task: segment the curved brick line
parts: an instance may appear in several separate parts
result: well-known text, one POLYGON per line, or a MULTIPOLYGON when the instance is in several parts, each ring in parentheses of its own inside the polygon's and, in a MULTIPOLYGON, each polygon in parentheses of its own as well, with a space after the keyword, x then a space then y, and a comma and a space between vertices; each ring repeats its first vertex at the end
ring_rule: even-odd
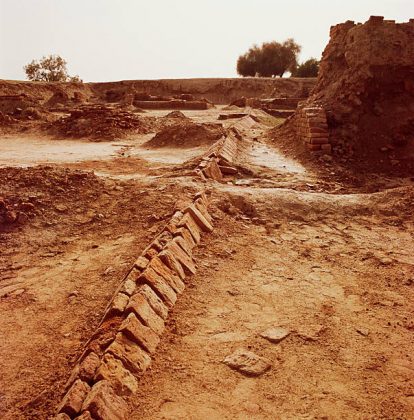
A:
POLYGON ((58 413, 55 419, 65 420, 70 419, 121 420, 126 419, 128 411, 127 397, 134 394, 138 388, 137 380, 148 368, 163 332, 168 314, 178 297, 184 290, 186 276, 194 273, 196 268, 192 256, 192 250, 200 241, 201 233, 213 231, 212 219, 208 212, 208 201, 204 192, 199 192, 195 196, 191 204, 181 212, 176 212, 160 234, 151 242, 124 277, 107 307, 99 327, 86 344, 84 350, 67 383, 66 392, 58 408, 58 413))

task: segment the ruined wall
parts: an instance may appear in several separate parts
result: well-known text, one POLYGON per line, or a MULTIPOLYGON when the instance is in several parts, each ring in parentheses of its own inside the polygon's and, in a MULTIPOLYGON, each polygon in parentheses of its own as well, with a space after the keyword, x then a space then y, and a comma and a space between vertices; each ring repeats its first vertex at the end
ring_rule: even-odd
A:
POLYGON ((388 152, 390 160, 407 159, 413 158, 414 126, 414 20, 404 23, 397 23, 378 17, 371 17, 365 24, 359 24, 349 21, 332 27, 330 33, 330 41, 323 53, 318 79, 314 90, 303 106, 308 109, 316 104, 325 110, 329 129, 329 138, 334 154, 371 159, 380 159, 381 153, 388 152))
MULTIPOLYGON (((315 86, 316 78, 200 78, 198 79, 136 80, 99 83, 55 83, 10 81, 0 80, 0 95, 18 95, 23 93, 29 96, 36 96, 43 102, 47 101, 57 92, 65 91, 70 98, 81 94, 85 100, 103 102, 117 102, 125 100, 126 96, 132 94, 154 95, 161 96, 191 95, 193 101, 204 98, 216 104, 228 104, 236 99, 244 96, 249 97, 268 98, 284 96, 289 97, 307 97, 310 90, 315 86)), ((189 100, 185 96, 180 99, 189 100)))

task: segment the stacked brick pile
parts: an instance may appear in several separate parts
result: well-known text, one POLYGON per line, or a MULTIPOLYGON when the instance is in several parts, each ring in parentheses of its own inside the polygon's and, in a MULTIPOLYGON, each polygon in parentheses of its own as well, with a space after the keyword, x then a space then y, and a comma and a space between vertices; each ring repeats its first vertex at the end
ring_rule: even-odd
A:
POLYGON ((185 288, 186 277, 195 273, 196 268, 191 252, 200 241, 202 232, 209 232, 213 231, 212 220, 207 209, 207 199, 204 193, 198 193, 191 204, 185 210, 176 212, 159 236, 146 248, 122 283, 109 306, 99 328, 87 345, 68 383, 67 391, 58 409, 59 414, 54 418, 62 420, 74 419, 117 420, 126 419, 128 415, 127 398, 138 390, 138 379, 149 366, 162 334, 169 311, 185 288))
POLYGON ((329 133, 325 110, 320 106, 314 105, 301 108, 296 115, 296 122, 297 126, 296 129, 297 135, 301 141, 303 141, 311 151, 322 151, 326 153, 331 153, 331 146, 329 142, 329 133))
POLYGON ((235 129, 231 130, 226 137, 224 137, 213 144, 201 160, 196 170, 196 174, 200 176, 203 179, 209 178, 217 181, 221 181, 224 175, 233 175, 237 173, 237 169, 232 166, 234 160, 237 153, 239 135, 235 129))

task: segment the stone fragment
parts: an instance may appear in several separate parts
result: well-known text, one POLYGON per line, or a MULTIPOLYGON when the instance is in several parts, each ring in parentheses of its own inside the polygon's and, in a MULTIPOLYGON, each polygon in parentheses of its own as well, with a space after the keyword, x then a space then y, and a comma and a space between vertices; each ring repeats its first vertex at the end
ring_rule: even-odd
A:
POLYGON ((136 286, 136 285, 135 281, 134 281, 129 278, 127 278, 123 284, 120 291, 121 292, 129 296, 130 296, 134 293, 136 286))
POLYGON ((184 270, 181 265, 174 256, 171 251, 167 250, 163 250, 159 255, 159 257, 163 263, 176 273, 183 281, 186 278, 184 270))
POLYGON ((130 280, 131 281, 135 283, 137 279, 140 275, 142 271, 142 270, 136 268, 135 265, 134 266, 130 272, 128 274, 125 280, 126 281, 130 280))
POLYGON ((118 315, 123 313, 128 303, 129 299, 128 295, 127 295, 123 293, 118 293, 114 298, 111 304, 111 306, 108 313, 110 315, 118 315))
POLYGON ((159 338, 157 334, 150 328, 146 326, 132 313, 130 313, 120 326, 119 331, 123 333, 130 339, 135 342, 139 344, 143 349, 151 354, 154 353, 159 342, 159 338))
POLYGON ((186 213, 190 214, 193 219, 198 226, 205 232, 212 232, 213 228, 211 224, 203 215, 194 205, 190 205, 185 209, 185 213, 186 213))
POLYGON ((160 335, 164 330, 164 322, 162 318, 153 310, 145 296, 141 294, 137 293, 131 297, 126 308, 127 312, 134 312, 140 321, 146 326, 152 329, 156 334, 160 335))
POLYGON ((240 372, 248 376, 257 376, 261 375, 271 368, 271 364, 267 359, 260 357, 254 353, 243 349, 239 349, 232 354, 226 357, 223 362, 231 368, 240 372))
POLYGON ((95 376, 95 381, 104 380, 108 380, 118 395, 130 395, 136 393, 138 386, 136 378, 132 375, 130 371, 126 369, 121 361, 108 352, 104 356, 95 376))
POLYGON ((272 327, 261 333, 261 337, 265 338, 268 340, 273 343, 277 343, 281 341, 285 338, 290 334, 290 331, 282 327, 272 327))
POLYGON ((150 356, 143 350, 142 350, 138 344, 132 341, 123 334, 119 332, 112 344, 108 347, 107 352, 113 354, 117 358, 122 361, 125 367, 132 372, 138 375, 144 372, 149 366, 151 362, 150 356))
POLYGON ((100 360, 98 356, 95 352, 90 352, 82 361, 79 366, 79 370, 78 375, 80 379, 88 383, 91 383, 95 375, 96 371, 100 364, 100 360))
POLYGON ((145 269, 149 263, 149 259, 143 256, 140 256, 135 262, 134 266, 139 270, 141 271, 145 270, 145 269))
POLYGON ((58 406, 58 411, 66 414, 72 417, 79 413, 81 411, 82 405, 87 395, 90 390, 90 386, 86 383, 79 379, 74 382, 74 383, 64 397, 59 407, 58 406))
POLYGON ((166 250, 170 251, 176 259, 182 266, 186 274, 195 274, 196 270, 195 264, 194 263, 192 259, 178 244, 175 240, 177 238, 173 238, 175 239, 169 243, 166 247, 166 250))
POLYGON ((82 409, 84 411, 89 411, 92 417, 96 420, 127 420, 128 408, 125 400, 121 397, 116 395, 113 389, 108 381, 103 380, 96 383, 88 395, 83 404, 82 409))
POLYGON ((200 242, 201 238, 200 233, 200 229, 192 218, 187 212, 182 218, 178 224, 177 227, 185 227, 188 229, 197 245, 200 242))
POLYGON ((165 280, 150 267, 144 271, 139 278, 138 281, 139 284, 148 284, 160 297, 167 306, 171 308, 175 303, 177 299, 176 293, 174 291, 165 281, 165 280))
POLYGON ((137 292, 145 297, 152 308, 163 320, 166 320, 168 315, 168 309, 166 306, 158 296, 149 285, 143 283, 137 290, 137 292))
POLYGON ((175 274, 168 266, 163 263, 161 259, 157 256, 152 259, 149 265, 150 268, 154 269, 155 272, 161 276, 176 293, 182 293, 185 288, 185 286, 180 277, 175 274))

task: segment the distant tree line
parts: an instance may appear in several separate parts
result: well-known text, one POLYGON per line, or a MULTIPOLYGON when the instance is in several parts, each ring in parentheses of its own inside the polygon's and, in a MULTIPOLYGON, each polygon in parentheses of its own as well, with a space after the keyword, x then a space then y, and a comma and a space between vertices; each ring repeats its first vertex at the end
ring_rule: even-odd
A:
POLYGON ((66 66, 68 62, 58 55, 43 56, 41 60, 33 60, 23 68, 29 81, 57 82, 83 82, 78 76, 69 76, 66 66))
POLYGON ((254 45, 244 54, 239 57, 237 61, 237 73, 244 77, 248 76, 269 77, 282 77, 286 72, 290 72, 293 77, 316 77, 319 69, 319 61, 313 58, 310 59, 301 64, 298 64, 298 55, 301 50, 301 46, 296 43, 292 37, 281 43, 275 41, 263 43, 261 46, 254 45))

